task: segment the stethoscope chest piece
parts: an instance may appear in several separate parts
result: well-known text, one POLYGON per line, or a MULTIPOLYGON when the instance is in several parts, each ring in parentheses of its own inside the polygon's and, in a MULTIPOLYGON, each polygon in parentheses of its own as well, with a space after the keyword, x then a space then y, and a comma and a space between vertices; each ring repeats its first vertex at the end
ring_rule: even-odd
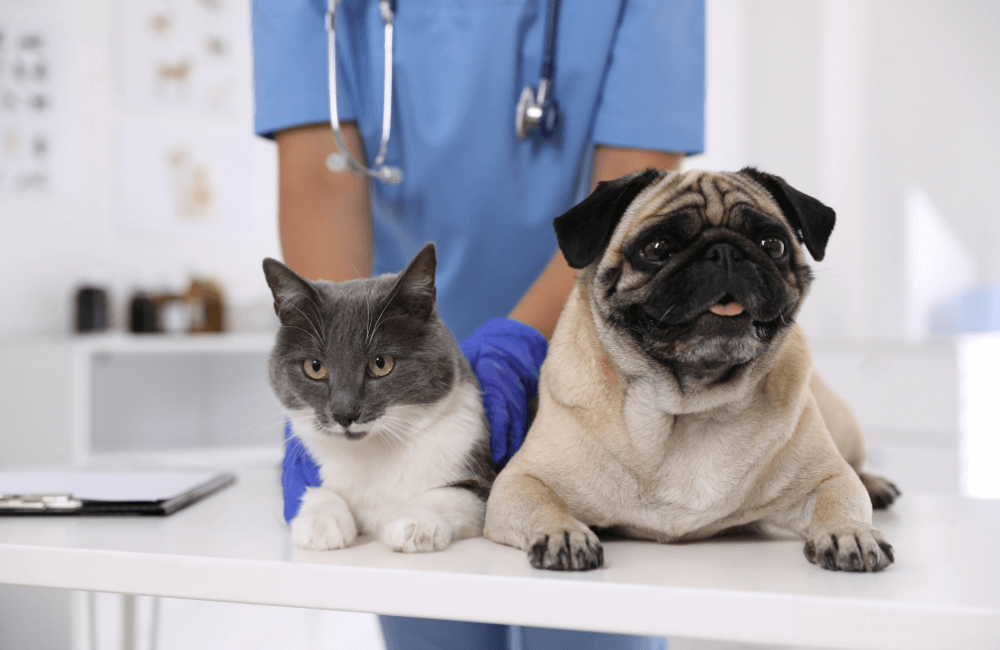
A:
MULTIPOLYGON (((360 173, 359 175, 371 177, 393 185, 401 183, 403 179, 403 175, 402 170, 397 167, 383 165, 368 170, 368 173, 360 173)), ((345 155, 338 151, 328 155, 325 162, 328 169, 334 173, 356 173, 349 160, 345 155)))
POLYGON ((549 0, 546 19, 544 51, 537 94, 530 85, 524 87, 516 107, 515 126, 517 137, 523 140, 529 132, 537 128, 545 138, 554 134, 558 121, 558 108, 553 95, 555 72, 556 30, 558 20, 559 0, 549 0))
POLYGON ((516 132, 519 139, 524 139, 530 131, 538 128, 544 136, 550 136, 555 130, 558 119, 558 108, 547 91, 548 79, 542 78, 539 87, 539 96, 537 102, 533 87, 527 86, 523 89, 516 108, 515 123, 516 132))
POLYGON ((334 173, 348 173, 352 171, 351 167, 346 157, 341 152, 335 152, 330 154, 326 159, 326 165, 329 170, 334 173))

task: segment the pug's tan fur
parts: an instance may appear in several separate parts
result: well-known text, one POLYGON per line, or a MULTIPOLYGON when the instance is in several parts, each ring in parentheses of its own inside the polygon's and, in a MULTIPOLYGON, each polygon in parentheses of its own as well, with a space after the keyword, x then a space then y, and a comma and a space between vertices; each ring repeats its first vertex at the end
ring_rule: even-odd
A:
MULTIPOLYGON (((488 502, 484 534, 492 540, 526 550, 535 566, 557 569, 590 569, 603 564, 603 551, 592 527, 635 538, 672 542, 703 538, 734 527, 770 525, 797 532, 806 540, 806 557, 830 569, 879 571, 893 562, 892 548, 872 525, 872 500, 859 475, 865 452, 859 426, 848 408, 814 372, 806 338, 797 324, 782 329, 766 349, 725 381, 684 384, 604 319, 605 271, 621 266, 622 247, 650 218, 676 210, 679 205, 696 207, 711 224, 724 224, 735 202, 750 202, 759 211, 789 224, 778 205, 766 191, 738 174, 670 173, 643 190, 624 213, 601 256, 581 271, 558 323, 540 378, 538 414, 523 446, 497 478, 488 502)), ((624 270, 617 278, 616 291, 639 290, 643 279, 624 270)), ((804 262, 802 246, 794 241, 792 254, 804 262)))

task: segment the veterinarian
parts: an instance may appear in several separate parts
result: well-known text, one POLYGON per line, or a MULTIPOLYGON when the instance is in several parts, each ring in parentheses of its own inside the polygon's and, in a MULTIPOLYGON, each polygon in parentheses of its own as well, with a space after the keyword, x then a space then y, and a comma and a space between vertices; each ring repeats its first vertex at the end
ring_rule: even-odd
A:
MULTIPOLYGON (((489 399, 513 385, 530 392, 546 344, 540 335, 550 335, 576 276, 557 251, 551 220, 584 197, 595 184, 648 166, 676 170, 683 156, 703 149, 704 61, 704 0, 624 0, 582 3, 553 0, 341 0, 331 21, 326 0, 253 0, 256 133, 277 140, 279 161, 279 224, 284 261, 305 277, 338 281, 400 270, 426 241, 438 245, 437 300, 441 315, 461 341, 487 320, 505 316, 525 324, 497 321, 462 344, 483 384, 494 443, 494 460, 504 461, 523 438, 524 419, 489 399), (329 24, 335 24, 336 115, 346 148, 360 166, 339 155, 330 121, 329 24), (499 359, 502 372, 493 377, 482 370, 499 359), (476 355, 487 355, 492 363, 476 364, 476 355)), ((388 648, 506 648, 510 636, 524 648, 659 648, 663 641, 634 637, 381 617, 388 648)))

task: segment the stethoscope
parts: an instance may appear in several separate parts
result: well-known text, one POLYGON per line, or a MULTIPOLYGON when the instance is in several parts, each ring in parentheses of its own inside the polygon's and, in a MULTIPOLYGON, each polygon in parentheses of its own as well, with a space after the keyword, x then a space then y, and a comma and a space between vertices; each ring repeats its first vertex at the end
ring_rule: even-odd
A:
MULTIPOLYGON (((328 0, 328 11, 325 17, 325 25, 328 36, 328 76, 331 126, 338 150, 327 157, 326 165, 333 173, 350 173, 398 185, 403 179, 402 169, 384 164, 391 128, 393 48, 393 20, 395 12, 395 0, 379 0, 379 8, 384 27, 384 94, 382 131, 379 151, 372 166, 368 167, 353 157, 345 144, 338 115, 336 71, 336 7, 340 0, 328 0)), ((555 40, 560 0, 549 0, 546 21, 545 46, 537 92, 529 85, 523 89, 515 110, 515 131, 519 139, 523 139, 536 129, 546 138, 555 132, 558 121, 558 107, 554 97, 555 55, 555 40)))
POLYGON ((523 140, 529 132, 537 128, 545 138, 551 136, 555 131, 558 120, 558 107, 554 97, 555 55, 555 42, 559 5, 560 0, 549 0, 546 22, 545 45, 541 68, 537 94, 530 85, 524 87, 515 110, 515 130, 518 138, 523 140))

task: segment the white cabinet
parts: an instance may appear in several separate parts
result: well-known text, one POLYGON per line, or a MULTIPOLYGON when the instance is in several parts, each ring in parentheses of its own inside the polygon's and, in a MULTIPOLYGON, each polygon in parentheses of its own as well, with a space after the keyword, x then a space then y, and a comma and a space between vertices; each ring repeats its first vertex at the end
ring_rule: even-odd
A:
MULTIPOLYGON (((0 468, 30 465, 111 461, 119 454, 137 456, 136 452, 181 451, 176 454, 157 453, 153 462, 200 466, 224 466, 250 458, 278 465, 283 439, 283 414, 267 383, 267 360, 274 334, 210 334, 185 336, 100 334, 90 335, 0 340, 0 468)), ((90 650, 90 613, 85 593, 0 585, 0 614, 13 638, 53 641, 47 646, 90 650), (49 611, 57 626, 41 619, 18 617, 23 602, 37 603, 36 611, 49 611)), ((100 629, 113 637, 122 631, 121 617, 108 619, 101 613, 100 629)), ((135 600, 103 595, 116 608, 135 600)), ((167 616, 164 625, 175 628, 178 619, 167 616)))
POLYGON ((11 340, 0 343, 0 467, 65 462, 80 464, 108 454, 201 448, 223 448, 281 444, 284 418, 267 382, 267 357, 273 342, 272 334, 214 334, 183 336, 105 334, 43 339, 11 340))

